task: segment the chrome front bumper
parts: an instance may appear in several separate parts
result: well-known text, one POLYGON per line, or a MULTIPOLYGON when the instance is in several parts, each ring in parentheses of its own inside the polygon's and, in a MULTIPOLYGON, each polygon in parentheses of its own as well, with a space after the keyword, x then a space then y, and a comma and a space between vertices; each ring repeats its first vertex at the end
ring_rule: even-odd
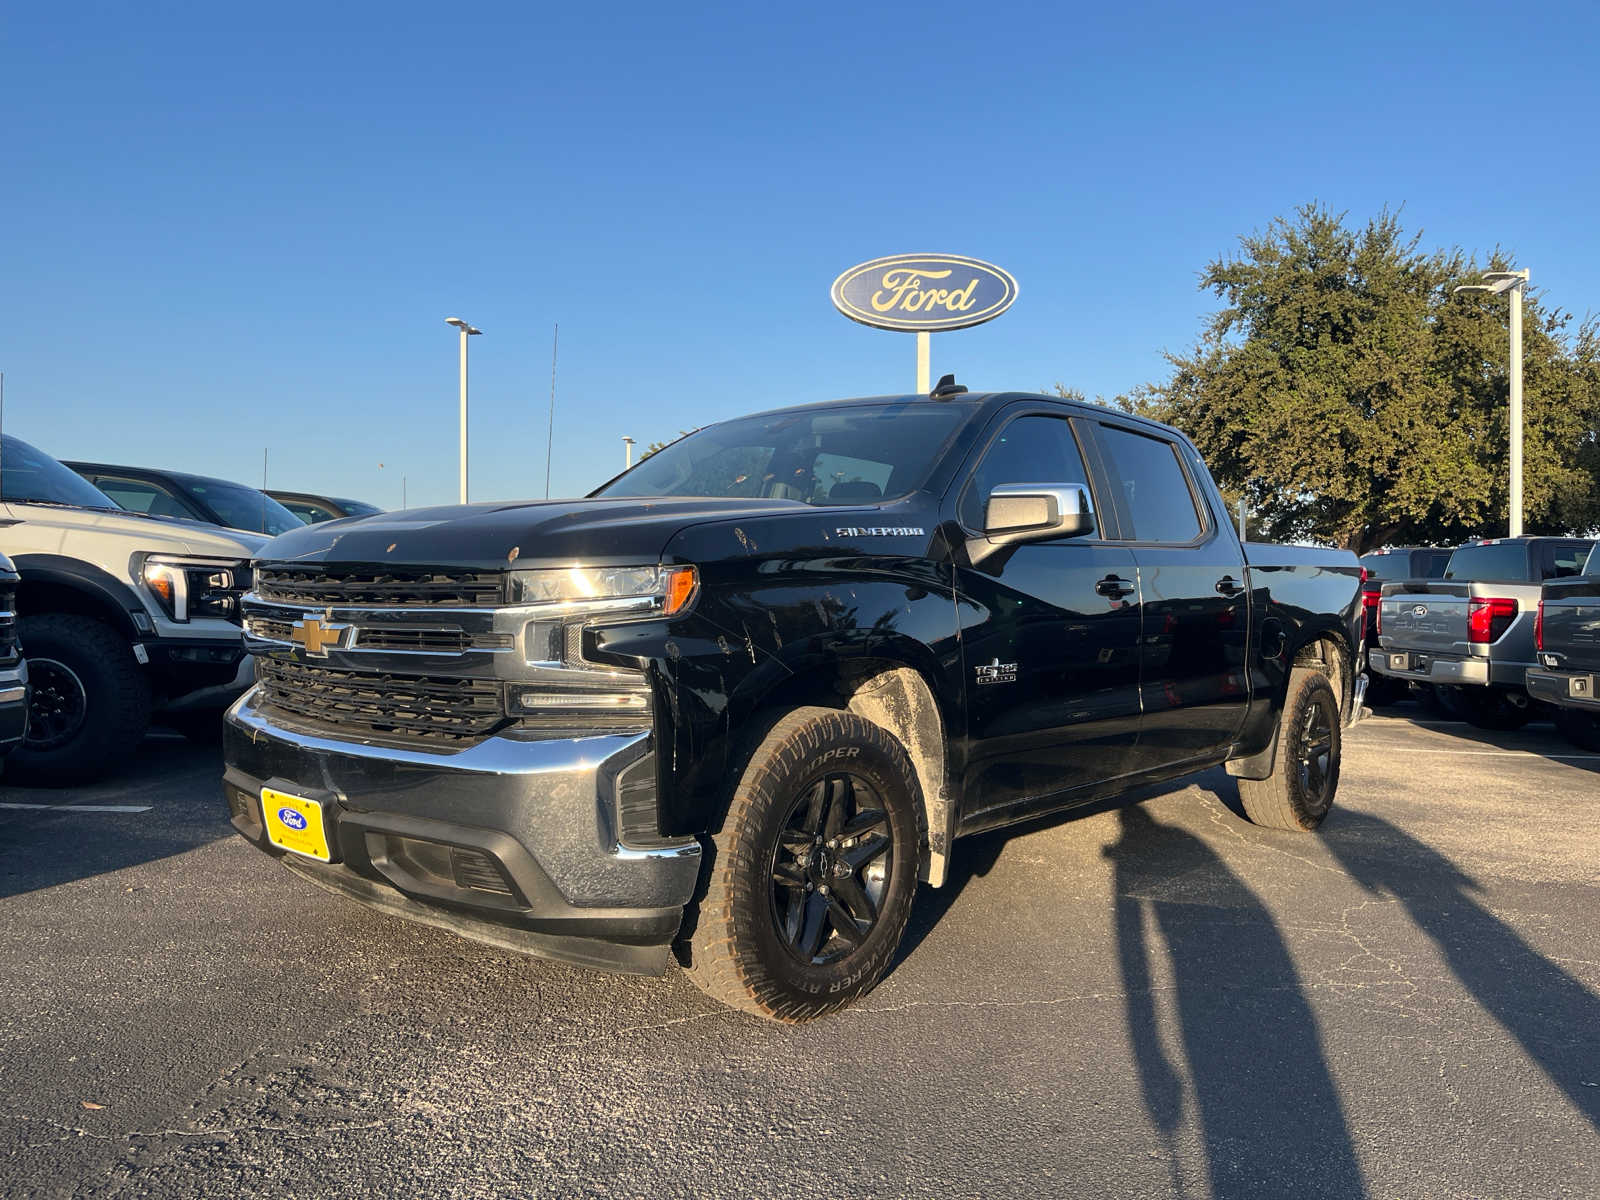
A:
POLYGON ((299 730, 263 710, 252 688, 226 713, 224 790, 234 828, 264 851, 284 854, 266 841, 258 799, 264 786, 323 801, 335 862, 328 865, 292 854, 285 856, 297 872, 373 906, 509 949, 619 970, 654 973, 664 970, 669 946, 699 877, 701 846, 694 838, 636 849, 621 839, 617 790, 623 778, 654 780, 651 733, 549 738, 511 730, 459 751, 443 752, 340 740, 299 730), (491 862, 490 889, 417 865, 423 857, 404 850, 419 842, 491 862))

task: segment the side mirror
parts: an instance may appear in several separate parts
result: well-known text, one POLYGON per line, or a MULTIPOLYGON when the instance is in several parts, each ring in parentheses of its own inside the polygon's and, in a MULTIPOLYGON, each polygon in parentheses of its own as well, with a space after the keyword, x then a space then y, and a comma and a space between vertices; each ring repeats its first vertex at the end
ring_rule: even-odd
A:
POLYGON ((990 493, 985 506, 984 537, 969 541, 969 558, 976 564, 1000 548, 1026 542, 1088 534, 1095 530, 1092 504, 1087 486, 1077 483, 1055 484, 1028 484, 997 485, 990 493))

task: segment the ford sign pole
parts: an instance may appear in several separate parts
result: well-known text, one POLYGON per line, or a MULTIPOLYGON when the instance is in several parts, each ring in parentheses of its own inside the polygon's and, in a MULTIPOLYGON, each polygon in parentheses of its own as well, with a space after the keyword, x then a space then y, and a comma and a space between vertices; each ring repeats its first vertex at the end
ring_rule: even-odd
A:
POLYGON ((460 504, 468 503, 468 338, 472 335, 479 335, 483 332, 458 317, 446 318, 446 323, 457 328, 460 332, 459 371, 459 462, 460 469, 459 490, 460 504))
POLYGON ((1523 527, 1523 364, 1522 341, 1523 301, 1530 274, 1528 268, 1514 271, 1494 271, 1483 274, 1488 283, 1457 286, 1455 292, 1513 293, 1509 311, 1508 411, 1509 435, 1509 490, 1508 537, 1521 537, 1523 527))
POLYGON ((849 319, 874 328, 916 333, 916 392, 927 395, 931 386, 931 332, 971 327, 993 319, 1009 308, 1018 294, 1016 279, 997 266, 964 255, 893 255, 861 263, 836 278, 829 293, 836 308, 849 319))

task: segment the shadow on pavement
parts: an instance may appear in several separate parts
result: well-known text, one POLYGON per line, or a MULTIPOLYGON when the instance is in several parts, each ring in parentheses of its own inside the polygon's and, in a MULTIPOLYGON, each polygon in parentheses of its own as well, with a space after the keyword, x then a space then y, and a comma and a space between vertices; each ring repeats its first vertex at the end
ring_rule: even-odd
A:
POLYGON ((1323 1054, 1318 1028, 1282 935, 1266 907, 1205 843, 1177 827, 1160 824, 1139 806, 1120 809, 1121 838, 1104 851, 1114 864, 1117 944, 1129 1032, 1145 1107, 1167 1146, 1175 1191, 1190 1192, 1174 1147, 1187 1100, 1181 1068, 1168 1058, 1157 1019, 1158 981, 1149 964, 1165 950, 1183 1054, 1192 1084, 1193 1113, 1205 1143, 1210 1195, 1220 1198, 1267 1195, 1362 1197, 1366 1192, 1338 1093, 1323 1054))
POLYGON ((220 796, 220 747, 192 744, 174 737, 148 737, 127 766, 103 783, 75 788, 24 788, 0 783, 0 803, 41 807, 0 808, 0 897, 18 895, 180 854, 232 834, 220 796), (89 806, 149 807, 147 812, 81 812, 89 806))
POLYGON ((1414 923, 1435 942, 1455 975, 1482 1008, 1494 1017, 1590 1122, 1600 1129, 1600 999, 1562 968, 1539 953, 1473 897, 1482 888, 1444 856, 1380 817, 1343 811, 1328 826, 1324 841, 1345 870, 1371 892, 1392 895, 1403 905, 1414 923))

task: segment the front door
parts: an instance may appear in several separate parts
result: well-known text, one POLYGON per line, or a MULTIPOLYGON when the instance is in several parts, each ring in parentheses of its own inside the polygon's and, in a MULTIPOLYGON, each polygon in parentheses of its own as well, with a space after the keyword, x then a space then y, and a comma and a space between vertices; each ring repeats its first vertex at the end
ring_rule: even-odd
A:
MULTIPOLYGON (((969 720, 963 828, 981 828, 1054 803, 1071 790, 1087 788, 1128 771, 1139 722, 1138 661, 1139 610, 1134 555, 1129 548, 1108 543, 1092 534, 1007 547, 956 571, 957 604, 961 622, 969 720)), ((970 537, 980 535, 988 492, 1002 484, 1091 484, 1071 421, 1066 417, 1027 412, 1009 419, 988 444, 958 498, 957 516, 970 537)))

